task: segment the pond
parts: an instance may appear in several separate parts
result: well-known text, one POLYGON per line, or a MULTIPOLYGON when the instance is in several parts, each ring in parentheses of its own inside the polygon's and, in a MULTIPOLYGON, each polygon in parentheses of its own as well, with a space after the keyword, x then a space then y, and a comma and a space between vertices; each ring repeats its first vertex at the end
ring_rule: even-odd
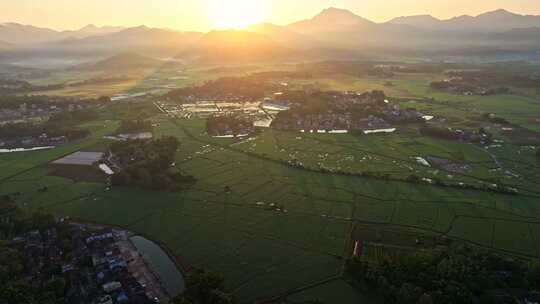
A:
POLYGON ((135 236, 130 238, 130 239, 140 253, 141 253, 145 260, 152 269, 160 278, 168 294, 172 297, 177 296, 185 290, 185 281, 182 273, 173 261, 161 247, 155 243, 141 236, 135 236))

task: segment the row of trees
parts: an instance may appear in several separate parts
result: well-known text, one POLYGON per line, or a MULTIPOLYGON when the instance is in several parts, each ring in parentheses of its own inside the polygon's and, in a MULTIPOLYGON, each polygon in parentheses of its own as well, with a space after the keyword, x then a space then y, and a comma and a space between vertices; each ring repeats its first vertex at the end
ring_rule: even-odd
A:
POLYGON ((151 132, 152 130, 152 123, 143 119, 139 119, 135 120, 122 120, 122 121, 119 127, 116 132, 116 134, 129 134, 145 132, 151 132))
POLYGON ((150 141, 138 140, 113 143, 110 148, 115 160, 123 169, 112 176, 111 181, 113 185, 124 186, 134 186, 146 189, 165 191, 180 191, 193 184, 196 180, 191 176, 185 175, 175 166, 174 161, 176 152, 179 146, 178 140, 174 137, 164 137, 159 139, 150 141))
POLYGON ((392 258, 388 257, 376 263, 368 263, 356 258, 349 261, 347 266, 348 272, 353 279, 369 290, 377 293, 387 303, 483 303, 499 303, 503 299, 518 297, 527 298, 533 301, 540 301, 540 263, 528 263, 492 252, 465 245, 451 247, 447 252, 433 251, 408 253, 392 258))

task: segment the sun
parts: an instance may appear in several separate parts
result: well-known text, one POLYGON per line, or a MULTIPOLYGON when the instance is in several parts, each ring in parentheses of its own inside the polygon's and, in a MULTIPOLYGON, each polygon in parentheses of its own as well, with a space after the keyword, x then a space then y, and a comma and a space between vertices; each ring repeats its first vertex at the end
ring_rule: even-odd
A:
POLYGON ((219 29, 241 29, 253 24, 260 22, 267 18, 268 9, 265 4, 265 1, 257 0, 206 0, 206 8, 210 19, 214 28, 219 29))

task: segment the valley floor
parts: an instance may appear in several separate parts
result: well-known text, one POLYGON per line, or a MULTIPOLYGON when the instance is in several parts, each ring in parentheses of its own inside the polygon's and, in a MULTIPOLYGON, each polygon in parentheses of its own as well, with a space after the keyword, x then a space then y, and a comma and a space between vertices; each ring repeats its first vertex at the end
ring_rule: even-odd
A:
MULTIPOLYGON (((278 134, 273 131, 264 131, 250 141, 211 138, 204 133, 204 122, 196 119, 178 120, 160 114, 153 117, 155 136, 173 135, 179 138, 181 145, 176 157, 177 165, 198 180, 194 187, 181 193, 160 193, 124 188, 109 188, 104 184, 72 180, 49 175, 48 163, 72 152, 98 150, 104 143, 103 136, 111 133, 118 125, 116 121, 103 119, 85 125, 94 135, 84 141, 49 150, 0 155, 0 195, 13 194, 22 206, 51 212, 55 214, 105 224, 118 225, 144 234, 166 245, 183 263, 194 267, 201 266, 225 275, 228 289, 246 303, 256 300, 272 300, 281 295, 293 302, 316 298, 324 299, 329 295, 339 295, 341 303, 356 303, 363 297, 343 279, 344 263, 351 254, 351 234, 356 223, 375 223, 445 235, 451 239, 466 241, 503 252, 526 257, 540 257, 540 209, 533 179, 523 187, 530 190, 528 194, 508 195, 485 191, 460 189, 364 177, 340 175, 293 167, 287 163, 287 149, 300 151, 305 159, 313 159, 318 147, 339 158, 356 153, 372 157, 379 154, 377 161, 390 163, 384 159, 398 137, 364 137, 320 135, 298 139, 298 134, 278 134), (303 152, 301 143, 305 145, 316 149, 303 152), (357 146, 366 144, 371 143, 359 151, 357 146), (375 144, 382 145, 374 151, 375 144)), ((489 161, 490 157, 467 146, 445 146, 445 151, 462 151, 465 157, 478 162, 489 161)), ((426 147, 431 147, 430 154, 441 153, 436 142, 428 143, 419 137, 419 148, 410 155, 425 153, 426 147)), ((385 171, 399 176, 404 168, 394 164, 386 167, 385 171)), ((362 162, 353 162, 352 170, 364 170, 362 162)), ((406 155, 396 161, 408 163, 406 155)), ((420 165, 413 165, 418 170, 424 170, 420 165)))

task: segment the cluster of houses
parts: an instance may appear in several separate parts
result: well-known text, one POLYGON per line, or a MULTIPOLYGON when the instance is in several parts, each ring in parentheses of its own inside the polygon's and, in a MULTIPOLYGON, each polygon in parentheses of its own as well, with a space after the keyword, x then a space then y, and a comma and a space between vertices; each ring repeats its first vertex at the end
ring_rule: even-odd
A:
POLYGON ((284 119, 277 119, 272 122, 272 127, 277 129, 284 130, 324 130, 328 131, 337 130, 359 130, 379 128, 388 128, 389 124, 384 119, 371 115, 365 118, 353 119, 353 115, 350 113, 336 113, 314 114, 299 114, 295 113, 284 119))
MULTIPOLYGON (((388 129, 394 124, 424 121, 424 115, 415 109, 403 109, 398 105, 394 105, 389 102, 382 91, 377 91, 362 93, 350 91, 309 92, 304 91, 306 97, 304 102, 288 100, 284 92, 278 92, 259 102, 247 102, 239 97, 230 96, 229 98, 217 100, 209 100, 201 96, 187 96, 182 104, 171 104, 163 102, 159 102, 155 105, 164 112, 175 117, 188 118, 194 117, 209 118, 216 116, 242 116, 254 122, 255 126, 272 127, 283 130, 298 130, 331 131, 339 130, 356 131, 379 129, 388 129), (309 95, 318 94, 332 105, 332 111, 317 112, 303 111, 303 107, 309 107, 309 95)), ((225 124, 215 124, 215 128, 209 128, 209 134, 216 136, 235 136, 239 134, 248 134, 252 132, 251 125, 241 132, 225 124)))
POLYGON ((397 124, 401 123, 418 122, 424 121, 426 116, 420 112, 413 108, 408 108, 402 109, 399 105, 395 105, 387 104, 382 112, 384 119, 392 123, 397 123, 397 124))
POLYGON ((22 102, 13 107, 7 106, 0 106, 0 125, 11 123, 29 122, 34 121, 45 120, 53 114, 68 111, 82 110, 101 106, 101 103, 91 102, 86 102, 89 100, 85 100, 78 97, 58 97, 40 96, 31 98, 39 99, 39 102, 22 102))
POLYGON ((379 129, 388 129, 394 124, 417 122, 424 122, 424 115, 416 110, 411 108, 403 109, 398 105, 393 105, 381 95, 377 93, 335 92, 325 92, 326 97, 330 98, 332 107, 328 110, 312 112, 313 111, 305 111, 299 108, 289 113, 285 112, 272 122, 272 127, 284 130, 323 130, 327 131, 338 130, 357 131, 379 129))
POLYGON ((59 113, 63 110, 60 106, 54 105, 39 106, 34 104, 29 106, 25 103, 23 103, 17 108, 0 108, 0 124, 10 123, 25 122, 35 120, 44 119, 55 113, 59 113))
POLYGON ((99 107, 110 100, 106 97, 95 99, 84 99, 77 97, 21 96, 23 97, 14 97, 0 106, 0 129, 2 129, 4 135, 0 137, 0 150, 10 152, 11 150, 30 149, 46 147, 55 147, 66 143, 75 136, 75 132, 68 131, 63 134, 58 134, 61 132, 48 132, 46 128, 40 128, 39 126, 46 122, 51 116, 65 112, 71 112, 87 110, 99 107))
POLYGON ((32 136, 27 136, 19 138, 13 139, 0 139, 0 149, 15 149, 22 148, 45 147, 53 147, 68 143, 69 139, 67 136, 61 136, 49 137, 45 132, 39 136, 34 137, 32 136))
POLYGON ((141 255, 135 249, 121 243, 127 240, 121 236, 120 232, 107 229, 100 229, 77 225, 70 225, 60 230, 54 227, 39 231, 32 231, 13 239, 11 246, 23 254, 24 266, 27 281, 33 285, 40 286, 45 282, 61 279, 65 280, 65 303, 82 304, 104 304, 127 303, 146 304, 157 303, 161 292, 148 288, 148 275, 143 282, 138 278, 133 266, 134 258, 141 255))
POLYGON ((251 120, 242 118, 238 116, 232 115, 226 115, 224 116, 216 116, 208 118, 207 123, 207 132, 210 136, 219 137, 244 137, 252 134, 255 130, 254 124, 251 120))

